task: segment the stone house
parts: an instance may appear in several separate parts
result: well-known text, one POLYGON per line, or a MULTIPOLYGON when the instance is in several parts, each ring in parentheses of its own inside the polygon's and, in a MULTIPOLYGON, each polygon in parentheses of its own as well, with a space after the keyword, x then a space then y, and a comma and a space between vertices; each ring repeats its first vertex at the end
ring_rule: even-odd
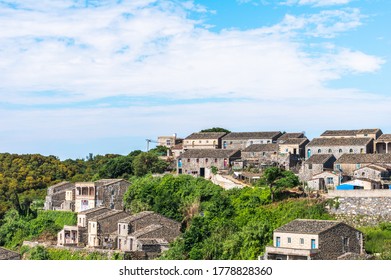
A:
POLYGON ((380 181, 376 181, 371 179, 363 178, 359 178, 361 179, 355 179, 348 181, 345 182, 336 187, 337 190, 349 190, 361 189, 365 190, 382 189, 382 184, 380 181))
POLYGON ((267 246, 264 258, 270 260, 323 260, 336 260, 340 258, 348 259, 351 256, 365 256, 363 236, 362 232, 340 221, 322 220, 296 219, 282 226, 274 231, 273 236, 273 246, 267 246))
POLYGON ((278 160, 279 152, 279 148, 278 144, 274 144, 270 143, 272 144, 253 144, 242 150, 241 155, 242 159, 255 166, 257 166, 271 162, 277 162, 278 160))
POLYGON ((0 247, 0 260, 20 260, 21 258, 20 254, 16 252, 0 247))
POLYGON ((277 140, 278 144, 279 143, 285 140, 289 139, 306 138, 304 132, 292 132, 290 133, 283 133, 277 140))
POLYGON ((296 138, 280 139, 279 137, 278 141, 279 149, 279 153, 284 154, 289 154, 297 156, 299 158, 305 158, 305 149, 306 145, 310 142, 307 138, 296 138))
POLYGON ((299 174, 299 178, 303 181, 307 181, 313 178, 314 175, 317 174, 321 173, 326 170, 331 170, 333 169, 333 165, 336 160, 336 158, 331 154, 317 154, 312 156, 304 162, 300 170, 299 174))
POLYGON ((383 134, 381 130, 377 128, 373 128, 375 129, 366 129, 346 130, 327 130, 319 136, 322 138, 356 138, 369 137, 373 139, 377 139, 383 134))
POLYGON ((130 214, 124 211, 116 210, 111 210, 107 212, 94 217, 88 221, 88 247, 102 248, 107 249, 114 249, 117 247, 116 240, 118 221, 126 217, 130 216, 130 214))
POLYGON ((123 251, 137 251, 160 252, 166 249, 169 243, 173 241, 176 237, 180 235, 180 230, 181 224, 178 222, 151 211, 145 211, 125 218, 118 221, 118 230, 117 234, 118 236, 117 249, 123 251))
POLYGON ((356 170, 362 167, 374 164, 380 164, 383 166, 391 166, 391 154, 344 154, 334 162, 334 170, 340 171, 349 176, 353 177, 356 170))
POLYGON ((77 216, 77 226, 71 226, 65 225, 61 231, 57 235, 57 246, 80 246, 84 247, 88 242, 88 231, 87 233, 88 225, 88 221, 93 218, 97 216, 110 211, 110 209, 103 207, 96 207, 91 209, 79 212, 77 216))
POLYGON ((391 153, 391 134, 382 134, 381 136, 374 141, 374 149, 375 153, 382 153, 380 154, 387 153, 391 153))
POLYGON ((308 188, 314 190, 321 190, 326 191, 331 189, 332 190, 336 188, 340 183, 343 179, 342 175, 340 172, 332 171, 324 171, 317 174, 314 174, 311 179, 308 180, 307 183, 308 188))
POLYGON ((104 206, 111 209, 123 210, 122 202, 122 198, 130 184, 129 182, 123 179, 103 179, 93 182, 75 182, 77 183, 63 182, 55 185, 48 188, 47 195, 45 201, 45 210, 63 210, 79 212, 97 207, 104 206))
POLYGON ((384 180, 390 180, 391 168, 390 166, 384 166, 377 164, 369 164, 371 165, 364 166, 359 168, 354 171, 353 176, 355 178, 363 178, 375 180, 379 181, 384 180))
POLYGON ((366 137, 362 138, 348 137, 350 138, 315 138, 306 145, 306 158, 310 158, 312 155, 321 154, 332 154, 337 159, 344 154, 366 154, 373 153, 373 138, 366 137))
POLYGON ((241 152, 237 150, 229 150, 213 149, 209 150, 203 149, 198 150, 188 150, 181 155, 177 160, 177 174, 191 174, 203 177, 207 176, 206 171, 214 166, 219 170, 227 170, 232 167, 232 162, 236 160, 241 158, 241 152))
POLYGON ((74 211, 74 202, 75 188, 74 184, 70 182, 65 181, 60 183, 59 183, 52 186, 48 187, 47 192, 47 196, 45 197, 44 210, 55 210, 74 211))
POLYGON ((221 149, 222 137, 227 134, 224 132, 200 132, 198 133, 194 133, 186 137, 183 141, 183 149, 185 150, 196 149, 221 149))
POLYGON ((229 133, 222 138, 222 149, 243 150, 249 146, 255 144, 267 144, 276 143, 277 139, 283 134, 278 131, 273 131, 271 132, 233 132, 229 133))
POLYGON ((160 146, 166 147, 170 149, 176 145, 179 144, 181 144, 183 140, 182 138, 177 138, 177 134, 174 134, 170 136, 158 136, 157 141, 157 145, 160 146))

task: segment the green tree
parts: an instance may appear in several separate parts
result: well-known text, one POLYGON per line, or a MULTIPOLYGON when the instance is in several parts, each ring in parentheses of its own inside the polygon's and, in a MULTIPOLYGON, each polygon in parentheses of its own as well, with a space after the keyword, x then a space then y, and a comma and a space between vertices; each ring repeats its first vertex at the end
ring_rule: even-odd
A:
POLYGON ((136 156, 133 160, 132 165, 134 173, 137 176, 143 176, 149 173, 162 173, 166 170, 168 166, 167 162, 164 161, 160 159, 159 158, 155 153, 143 152, 136 156))
POLYGON ((211 127, 213 128, 205 129, 204 129, 199 132, 223 132, 230 133, 231 131, 227 129, 219 127, 211 127))
POLYGON ((276 192, 286 188, 291 188, 296 186, 299 184, 299 180, 295 174, 293 172, 289 171, 285 171, 280 168, 276 167, 270 167, 263 171, 262 178, 269 187, 271 195, 271 200, 274 201, 276 192))

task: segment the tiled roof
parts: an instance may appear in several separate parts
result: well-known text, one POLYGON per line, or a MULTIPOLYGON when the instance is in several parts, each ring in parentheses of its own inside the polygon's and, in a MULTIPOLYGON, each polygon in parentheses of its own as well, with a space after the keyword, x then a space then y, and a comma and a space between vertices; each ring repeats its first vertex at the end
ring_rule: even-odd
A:
POLYGON ((376 164, 372 164, 370 165, 364 166, 357 169, 355 170, 360 170, 366 168, 372 169, 378 171, 382 172, 386 171, 391 170, 391 167, 387 166, 384 166, 376 164))
POLYGON ((373 128, 375 129, 362 129, 358 130, 357 134, 368 134, 377 133, 378 131, 382 131, 378 128, 373 128))
POLYGON ((145 227, 130 234, 131 236, 138 237, 142 236, 146 234, 157 230, 163 227, 163 225, 156 224, 152 224, 145 227))
POLYGON ((336 158, 331 154, 317 154, 313 155, 303 163, 307 164, 323 164, 327 162, 330 158, 336 158))
POLYGON ((16 252, 0 247, 0 260, 3 260, 16 259, 16 258, 20 259, 20 254, 16 252))
POLYGON ((105 219, 123 212, 125 211, 117 210, 111 210, 108 212, 106 212, 97 216, 92 219, 89 220, 91 221, 97 221, 105 219))
POLYGON ((181 144, 176 144, 175 146, 171 147, 171 150, 182 150, 183 148, 183 143, 179 143, 181 144))
POLYGON ((292 138, 304 138, 304 133, 300 132, 298 133, 285 133, 281 136, 278 139, 278 141, 282 140, 286 140, 292 138))
POLYGON ((331 137, 336 136, 345 136, 354 137, 358 134, 369 134, 378 132, 381 129, 375 128, 373 129, 365 129, 347 130, 326 130, 323 134, 322 132, 321 136, 327 136, 331 137))
POLYGON ((180 157, 183 158, 228 158, 238 153, 239 158, 240 156, 240 151, 238 150, 215 149, 214 149, 196 149, 192 150, 188 150, 183 153, 180 157))
POLYGON ((94 182, 108 184, 118 182, 123 180, 125 179, 101 179, 94 182))
POLYGON ((306 138, 289 138, 285 140, 280 140, 280 138, 279 137, 278 141, 280 145, 300 145, 306 142, 308 142, 310 141, 306 138))
POLYGON ((252 144, 243 150, 243 152, 256 152, 271 151, 276 152, 279 150, 278 145, 279 144, 252 144))
POLYGON ((129 223, 139 219, 141 219, 150 215, 154 213, 153 211, 143 211, 125 218, 118 221, 121 223, 129 223))
POLYGON ((358 132, 360 130, 326 130, 325 132, 320 135, 323 136, 351 136, 351 137, 355 136, 358 132))
POLYGON ((232 132, 228 134, 223 137, 223 140, 232 140, 241 139, 245 140, 250 139, 272 139, 279 136, 282 133, 278 131, 273 131, 271 132, 232 132))
POLYGON ((186 140, 191 139, 215 139, 223 137, 223 136, 227 134, 224 132, 201 132, 197 133, 193 133, 185 138, 186 140))
POLYGON ((274 232, 298 233, 307 234, 318 234, 331 228, 339 224, 343 223, 339 221, 326 220, 322 220, 300 219, 296 219, 284 225, 279 228, 277 228, 274 232))
POLYGON ((379 141, 391 141, 391 134, 383 134, 376 140, 379 141))
POLYGON ((388 164, 391 164, 391 154, 344 154, 334 163, 339 164, 348 164, 367 163, 388 164))
POLYGON ((373 138, 365 137, 362 137, 358 138, 315 138, 307 145, 308 147, 317 146, 364 146, 368 144, 372 139, 373 138))
POLYGON ((106 212, 110 211, 111 210, 103 206, 99 207, 97 207, 82 211, 78 212, 78 214, 86 214, 84 215, 93 214, 95 212, 102 212, 103 208, 104 209, 108 210, 106 212))

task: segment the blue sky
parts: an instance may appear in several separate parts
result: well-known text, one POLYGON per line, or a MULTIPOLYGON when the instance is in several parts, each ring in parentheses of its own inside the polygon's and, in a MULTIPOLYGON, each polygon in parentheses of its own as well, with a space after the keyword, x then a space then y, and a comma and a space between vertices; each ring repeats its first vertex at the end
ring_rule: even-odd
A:
POLYGON ((83 158, 90 153, 97 154, 115 153, 126 154, 135 149, 146 150, 146 139, 156 139, 158 135, 169 135, 176 133, 182 137, 204 128, 219 126, 235 131, 304 131, 310 139, 329 129, 381 128, 384 133, 391 133, 391 127, 388 114, 391 103, 389 79, 391 75, 391 2, 386 0, 196 0, 192 1, 126 0, 0 0, 0 140, 0 152, 21 153, 38 153, 66 158, 83 158))

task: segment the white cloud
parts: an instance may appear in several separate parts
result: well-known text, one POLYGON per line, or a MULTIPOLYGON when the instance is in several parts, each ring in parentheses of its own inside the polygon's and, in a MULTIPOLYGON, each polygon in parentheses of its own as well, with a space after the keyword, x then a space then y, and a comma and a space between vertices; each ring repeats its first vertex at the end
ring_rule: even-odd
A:
POLYGON ((364 17, 357 8, 348 8, 350 9, 334 10, 325 10, 316 14, 302 15, 297 16, 288 14, 284 17, 283 21, 269 29, 269 32, 279 32, 296 35, 299 33, 308 36, 326 38, 335 38, 338 34, 352 30, 358 27, 362 24, 361 21, 364 17))
POLYGON ((353 1, 354 0, 288 0, 283 4, 292 5, 309 5, 317 7, 329 6, 338 5, 344 5, 349 3, 353 1))
POLYGON ((20 1, 13 1, 18 8, 8 8, 3 5, 0 20, 0 104, 13 104, 27 109, 0 110, 0 118, 9 120, 0 130, 5 137, 0 143, 3 148, 10 147, 18 139, 39 143, 42 138, 54 141, 70 141, 77 135, 86 141, 109 137, 153 137, 161 133, 173 132, 184 133, 210 126, 224 126, 234 130, 252 130, 253 126, 265 129, 306 130, 320 123, 326 124, 330 106, 339 111, 332 115, 343 119, 339 124, 348 126, 365 107, 370 103, 374 113, 369 120, 376 120, 376 113, 391 104, 389 100, 378 104, 377 97, 354 89, 330 90, 324 86, 328 81, 339 79, 345 74, 377 72, 385 61, 378 57, 332 44, 325 48, 318 48, 315 54, 303 42, 303 38, 331 38, 360 26, 362 17, 358 9, 346 9, 299 16, 287 15, 282 22, 271 27, 261 27, 251 30, 225 30, 214 32, 202 27, 203 23, 189 18, 189 13, 209 13, 207 9, 190 1, 183 2, 159 1, 90 1, 91 6, 83 8, 84 1, 20 1), (107 98, 100 103, 110 103, 109 97, 118 96, 140 97, 144 101, 157 96, 171 100, 225 98, 231 102, 153 106, 137 105, 112 109, 109 105, 93 108, 74 108, 60 105, 84 101, 92 103, 101 98, 107 98), (28 109, 31 106, 45 104, 63 108, 47 110, 28 109), (343 118, 347 105, 354 106, 348 118, 343 118), (314 116, 308 119, 302 114, 314 116))

